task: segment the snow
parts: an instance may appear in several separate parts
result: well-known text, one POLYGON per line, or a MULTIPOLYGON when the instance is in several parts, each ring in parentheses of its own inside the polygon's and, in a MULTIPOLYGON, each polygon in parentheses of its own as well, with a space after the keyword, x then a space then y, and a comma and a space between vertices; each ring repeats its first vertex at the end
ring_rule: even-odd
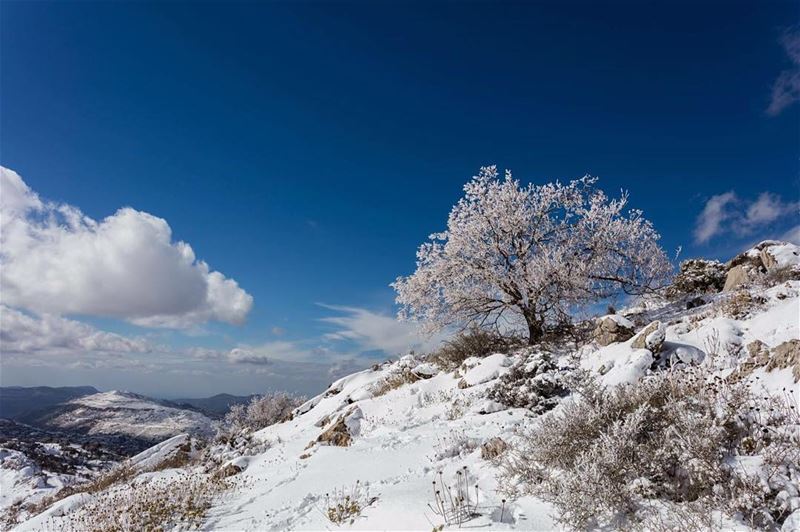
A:
POLYGON ((472 358, 465 361, 465 365, 469 365, 470 362, 475 362, 474 366, 467 370, 463 377, 464 381, 471 386, 481 384, 497 378, 508 371, 511 362, 508 356, 500 353, 496 353, 485 358, 479 359, 472 358))
POLYGON ((129 461, 130 465, 138 470, 145 471, 152 469, 160 464, 178 449, 182 445, 189 441, 189 434, 179 434, 160 443, 130 458, 129 461))
POLYGON ((781 242, 769 246, 766 251, 775 259, 777 268, 781 268, 800 264, 800 246, 795 245, 787 242, 781 242))
POLYGON ((127 392, 111 391, 91 395, 72 400, 65 404, 71 407, 50 421, 50 425, 63 429, 88 429, 88 434, 120 434, 157 441, 182 433, 212 434, 214 423, 210 418, 198 412, 168 406, 150 398, 127 392))
POLYGON ((635 325, 631 321, 625 317, 619 314, 608 314, 595 319, 597 322, 601 322, 605 320, 611 320, 615 322, 619 325, 625 328, 630 329, 635 329, 635 325))
MULTIPOLYGON (((478 490, 478 516, 461 527, 491 530, 552 530, 558 528, 551 505, 527 495, 503 504, 496 477, 497 465, 481 458, 481 445, 496 437, 513 443, 516 429, 536 419, 529 410, 508 408, 487 398, 486 391, 525 356, 522 352, 467 359, 456 372, 442 372, 412 355, 338 379, 328 389, 296 409, 292 419, 254 433, 254 440, 270 443, 249 455, 225 461, 243 470, 234 478, 242 480, 212 505, 203 528, 209 530, 313 530, 336 529, 361 530, 394 529, 430 530, 443 521, 426 506, 433 501, 432 482, 441 474, 449 482, 465 465, 478 490), (357 483, 376 498, 352 524, 334 525, 325 517, 325 496, 339 489, 349 490, 357 483), (315 443, 319 435, 341 416, 353 440, 345 447, 315 443), (387 375, 403 370, 428 377, 375 396, 373 390, 387 375)), ((665 339, 659 356, 675 363, 713 363, 709 353, 713 343, 726 363, 738 363, 746 357, 746 344, 756 338, 773 347, 786 340, 800 337, 800 281, 791 281, 762 292, 765 303, 750 315, 739 319, 717 315, 714 296, 710 304, 690 310, 678 305, 641 304, 636 322, 662 321, 665 339)), ((651 350, 631 348, 634 339, 599 348, 590 344, 582 351, 581 367, 594 373, 603 384, 610 386, 633 382, 647 375, 656 359, 651 350)), ((773 393, 798 389, 790 368, 771 371, 759 366, 747 377, 760 388, 773 393)), ((187 440, 181 433, 131 459, 143 470, 187 440)), ((19 530, 51 527, 66 508, 78 508, 86 499, 64 500, 69 501, 24 524, 19 530)), ((170 479, 178 470, 140 475, 137 482, 152 478, 170 479)), ((119 399, 90 396, 89 403, 107 405, 119 399)), ((757 459, 742 458, 742 467, 758 468, 757 459)), ((131 397, 132 411, 138 410, 136 397, 131 397)), ((789 523, 800 523, 797 511, 789 523)))

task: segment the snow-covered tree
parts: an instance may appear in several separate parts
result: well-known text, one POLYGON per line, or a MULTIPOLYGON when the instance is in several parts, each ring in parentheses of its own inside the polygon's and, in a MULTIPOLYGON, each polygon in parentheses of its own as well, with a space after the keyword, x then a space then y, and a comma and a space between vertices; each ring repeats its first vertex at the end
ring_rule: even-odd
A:
POLYGON ((429 332, 453 325, 496 326, 522 318, 527 326, 530 343, 536 343, 550 327, 569 321, 573 312, 581 306, 620 293, 638 294, 655 288, 668 278, 672 266, 658 243, 659 235, 639 210, 626 210, 627 192, 617 199, 610 199, 601 191, 594 188, 596 178, 587 176, 566 184, 556 183, 522 186, 506 171, 505 179, 499 179, 496 166, 485 167, 464 186, 465 196, 451 209, 446 232, 432 234, 417 252, 417 269, 411 276, 398 278, 392 285, 397 293, 401 319, 420 321, 429 332))

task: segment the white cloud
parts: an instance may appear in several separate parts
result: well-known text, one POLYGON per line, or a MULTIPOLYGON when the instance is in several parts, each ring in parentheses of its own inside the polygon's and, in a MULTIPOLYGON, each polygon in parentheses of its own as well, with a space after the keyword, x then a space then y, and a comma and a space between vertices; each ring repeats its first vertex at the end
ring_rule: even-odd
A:
POLYGON ((800 245, 800 225, 797 225, 792 228, 784 233, 781 237, 781 240, 787 241, 795 244, 800 245))
POLYGON ((695 241, 699 243, 705 243, 721 231, 722 223, 730 217, 727 207, 736 201, 736 196, 734 192, 730 191, 723 194, 713 196, 709 199, 697 220, 694 233, 695 241))
POLYGON ((770 103, 767 109, 767 113, 774 116, 779 114, 785 109, 795 102, 800 100, 800 30, 796 29, 784 32, 781 40, 786 52, 793 64, 792 67, 781 72, 773 86, 770 103))
POLYGON ((744 222, 747 228, 770 223, 784 216, 798 211, 799 203, 785 202, 777 195, 766 191, 759 195, 756 201, 747 208, 746 215, 744 222))
POLYGON ((173 242, 170 227, 164 219, 127 207, 98 222, 86 216, 74 206, 43 202, 13 170, 0 167, 0 239, 2 271, 0 275, 3 303, 35 312, 63 315, 87 315, 121 318, 140 325, 183 328, 213 320, 237 324, 244 320, 252 305, 252 297, 239 287, 236 281, 210 269, 206 263, 197 259, 190 245, 181 241, 173 242))
POLYGON ((130 338, 120 335, 98 330, 84 323, 52 315, 31 316, 0 304, 0 342, 3 354, 42 354, 47 356, 69 355, 149 353, 154 348, 146 340, 139 338, 130 338))
POLYGON ((696 222, 694 233, 696 243, 705 243, 715 236, 727 233, 733 233, 739 236, 750 235, 792 215, 796 215, 800 209, 800 202, 784 201, 779 195, 769 192, 763 192, 754 200, 746 200, 738 198, 732 190, 723 194, 713 196, 708 200, 696 222))
POLYGON ((343 313, 344 315, 322 318, 321 321, 337 326, 338 330, 323 336, 329 340, 339 340, 352 341, 363 350, 380 350, 390 355, 405 354, 410 350, 427 351, 439 345, 445 335, 429 337, 422 335, 417 326, 412 323, 399 321, 393 316, 376 313, 362 308, 327 305, 321 305, 327 308, 343 313))

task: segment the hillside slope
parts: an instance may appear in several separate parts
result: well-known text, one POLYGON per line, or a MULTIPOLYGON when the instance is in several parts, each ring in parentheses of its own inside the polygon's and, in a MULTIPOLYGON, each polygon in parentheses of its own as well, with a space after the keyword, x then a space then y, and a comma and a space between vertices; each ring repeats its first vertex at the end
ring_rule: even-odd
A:
MULTIPOLYGON (((165 492, 175 504, 164 518, 178 528, 190 522, 208 530, 437 529, 477 528, 492 529, 551 530, 564 527, 556 507, 534 496, 514 491, 504 473, 506 447, 517 448, 522 433, 581 400, 572 390, 576 378, 613 389, 682 368, 702 368, 710 386, 742 382, 759 395, 781 397, 795 412, 775 430, 800 443, 800 389, 800 281, 789 279, 766 284, 747 283, 734 290, 662 301, 645 300, 608 319, 630 333, 616 341, 592 341, 576 349, 565 344, 545 353, 533 347, 466 360, 451 372, 413 355, 344 377, 294 411, 292 418, 242 438, 243 445, 217 440, 185 467, 145 472, 135 481, 117 485, 102 493, 73 495, 18 526, 19 531, 68 526, 90 517, 102 527, 114 522, 139 523, 134 508, 145 508, 153 496, 163 502, 165 492), (187 492, 207 503, 198 514, 182 515, 178 501, 187 492), (465 497, 454 518, 449 490, 465 497), (114 511, 101 511, 112 499, 116 504, 114 511), (159 486, 150 493, 142 486, 159 486)), ((732 457, 732 465, 753 471, 774 506, 770 511, 785 532, 800 526, 800 473, 796 465, 781 465, 780 475, 762 476, 765 459, 757 445, 748 453, 732 457)), ((709 507, 707 514, 715 529, 749 529, 742 517, 709 507)), ((84 398, 83 404, 113 404, 113 398, 84 398)))

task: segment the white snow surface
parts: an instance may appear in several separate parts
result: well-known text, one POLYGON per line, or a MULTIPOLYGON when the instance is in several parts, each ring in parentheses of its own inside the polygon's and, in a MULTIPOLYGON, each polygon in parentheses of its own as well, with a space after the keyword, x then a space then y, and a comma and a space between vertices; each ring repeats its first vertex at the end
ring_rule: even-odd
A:
POLYGON ((48 423, 61 429, 86 428, 90 434, 121 434, 158 441, 183 433, 189 433, 209 435, 213 432, 214 421, 198 412, 173 407, 134 393, 117 391, 111 391, 91 395, 71 400, 67 404, 76 407, 59 415, 48 423))
MULTIPOLYGON (((220 498, 209 511, 204 530, 380 530, 384 529, 429 530, 443 522, 426 506, 433 500, 432 483, 440 471, 448 482, 466 465, 479 496, 478 516, 461 527, 482 530, 557 530, 551 505, 529 496, 505 503, 501 519, 502 495, 497 492, 497 465, 481 458, 480 445, 496 436, 512 442, 515 428, 535 422, 535 416, 526 409, 509 409, 486 398, 486 392, 523 354, 499 354, 467 360, 457 372, 436 372, 424 365, 426 378, 375 396, 374 385, 393 371, 419 369, 423 361, 409 356, 390 364, 352 374, 333 383, 329 389, 296 409, 293 419, 258 431, 253 438, 271 443, 268 450, 233 461, 242 469, 237 487, 220 498), (334 525, 324 515, 325 495, 341 488, 350 489, 358 481, 375 499, 352 524, 334 525), (315 444, 317 437, 343 415, 353 440, 348 447, 315 444), (462 377, 468 387, 458 387, 462 377)), ((639 325, 637 332, 656 319, 666 326, 662 355, 673 361, 712 364, 712 359, 737 362, 746 356, 746 349, 736 349, 758 338, 772 348, 786 340, 800 338, 800 282, 792 281, 761 292, 766 302, 749 316, 737 319, 715 315, 716 303, 729 295, 721 294, 709 304, 688 311, 680 305, 640 305, 640 315, 630 315, 639 325), (709 345, 719 343, 721 356, 708 357, 709 345)), ((631 340, 600 348, 590 345, 583 348, 581 366, 595 373, 606 386, 632 382, 648 374, 655 356, 647 349, 631 349, 631 340)), ((760 367, 750 375, 770 391, 798 389, 789 369, 767 372, 760 367)), ((154 448, 138 457, 144 462, 164 449, 154 448)), ((51 513, 49 523, 58 523, 58 516, 51 513)), ((178 437, 163 443, 164 448, 174 444, 178 437)), ((36 529, 28 522, 19 529, 36 529)), ((147 473, 151 477, 175 472, 147 473)))

